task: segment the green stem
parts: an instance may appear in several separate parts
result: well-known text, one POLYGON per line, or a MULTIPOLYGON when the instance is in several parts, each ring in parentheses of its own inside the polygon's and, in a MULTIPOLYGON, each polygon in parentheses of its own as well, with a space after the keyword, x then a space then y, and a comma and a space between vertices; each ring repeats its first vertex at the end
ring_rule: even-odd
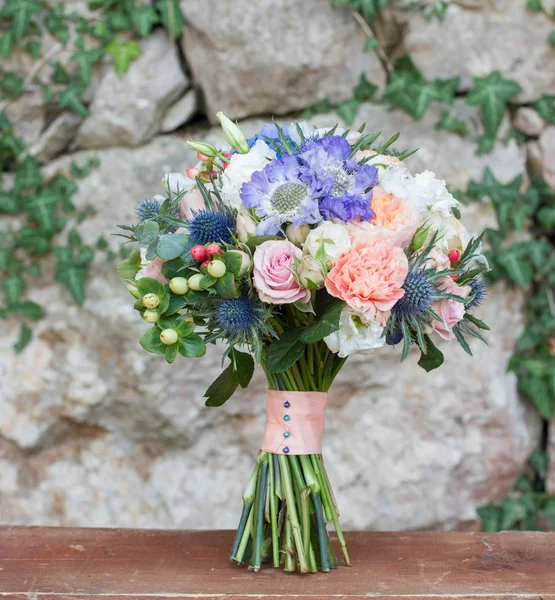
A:
POLYGON ((327 534, 324 519, 322 503, 319 493, 313 493, 312 496, 315 510, 318 532, 318 538, 320 553, 321 570, 328 573, 330 569, 329 565, 327 545, 327 534))
POLYGON ((277 521, 277 514, 276 487, 274 463, 275 455, 270 454, 268 458, 270 488, 269 492, 270 498, 270 519, 271 527, 273 567, 279 568, 279 541, 277 521))
POLYGON ((305 391, 305 387, 303 381, 298 365, 295 362, 290 369, 290 373, 291 373, 297 385, 298 386, 297 391, 305 391))
POLYGON ((320 469, 318 463, 316 459, 316 455, 310 455, 311 464, 320 487, 321 496, 327 520, 333 520, 333 509, 331 500, 328 495, 320 469))
POLYGON ((237 554, 242 537, 250 514, 253 502, 252 501, 244 503, 239 525, 237 531, 232 548, 230 556, 230 560, 237 560, 237 554))
POLYGON ((300 527, 296 510, 290 471, 286 455, 280 454, 279 459, 280 469, 283 481, 283 484, 289 517, 297 550, 299 565, 301 573, 307 573, 308 567, 302 543, 300 527))
POLYGON ((267 465, 267 453, 261 453, 261 473, 257 483, 254 501, 254 530, 253 534, 254 542, 251 564, 255 571, 258 571, 261 565, 261 553, 263 538, 264 512, 266 487, 267 465))
POLYGON ((333 505, 334 509, 338 516, 340 515, 336 498, 332 487, 329 478, 322 455, 317 455, 317 460, 320 470, 322 474, 327 493, 331 500, 333 505))
POLYGON ((293 549, 292 526, 290 519, 290 512, 288 508, 286 508, 287 513, 285 517, 284 536, 284 545, 283 550, 285 554, 285 559, 284 570, 287 572, 295 572, 295 562, 293 556, 293 549))
POLYGON ((251 536, 251 532, 254 515, 254 509, 250 511, 250 512, 241 540, 238 551, 233 559, 237 562, 240 563, 244 561, 244 557, 248 542, 251 536))

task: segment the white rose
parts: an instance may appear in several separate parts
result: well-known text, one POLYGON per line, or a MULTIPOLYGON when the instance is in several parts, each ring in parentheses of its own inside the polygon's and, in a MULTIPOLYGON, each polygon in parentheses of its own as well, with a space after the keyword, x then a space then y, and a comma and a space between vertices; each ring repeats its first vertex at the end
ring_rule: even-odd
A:
POLYGON ((382 347, 385 343, 385 338, 383 335, 383 328, 375 322, 367 320, 364 316, 355 313, 349 309, 344 309, 341 314, 340 319, 340 326, 339 330, 324 338, 324 341, 330 350, 343 358, 355 353, 364 354, 371 354, 374 349, 382 347))
POLYGON ((311 289, 311 283, 313 284, 318 288, 322 288, 327 273, 325 271, 320 262, 319 262, 311 256, 305 254, 302 258, 299 266, 297 270, 297 275, 302 286, 311 289))
POLYGON ((268 162, 276 158, 275 152, 262 140, 257 140, 250 150, 247 154, 235 154, 230 158, 229 163, 222 176, 222 183, 221 194, 224 201, 231 207, 237 209, 241 206, 240 190, 243 183, 250 181, 252 174, 256 171, 262 170, 268 162))
POLYGON ((310 231, 305 241, 304 250, 314 257, 316 257, 319 250, 322 246, 325 254, 326 265, 331 266, 338 257, 349 250, 351 246, 351 242, 349 233, 345 225, 326 221, 316 228, 310 231))

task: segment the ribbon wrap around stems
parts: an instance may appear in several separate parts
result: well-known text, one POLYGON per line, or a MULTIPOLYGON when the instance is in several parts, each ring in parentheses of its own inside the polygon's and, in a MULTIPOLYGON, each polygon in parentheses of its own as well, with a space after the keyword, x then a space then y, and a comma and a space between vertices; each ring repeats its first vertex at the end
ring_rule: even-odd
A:
POLYGON ((325 415, 325 410, 328 398, 328 394, 324 392, 297 392, 269 390, 267 399, 266 420, 265 430, 261 446, 261 450, 277 454, 303 455, 310 454, 322 454, 322 437, 324 429, 325 415))

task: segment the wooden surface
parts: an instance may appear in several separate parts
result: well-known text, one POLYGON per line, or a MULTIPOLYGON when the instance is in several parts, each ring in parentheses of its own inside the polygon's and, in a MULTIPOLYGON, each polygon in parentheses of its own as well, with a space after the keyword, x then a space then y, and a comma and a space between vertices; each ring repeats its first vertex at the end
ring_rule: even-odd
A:
POLYGON ((555 534, 534 532, 490 534, 460 532, 446 533, 388 533, 354 532, 346 535, 354 567, 343 567, 326 574, 308 575, 286 574, 269 566, 257 574, 229 563, 228 554, 234 533, 227 531, 176 531, 0 527, 0 600, 129 600, 180 599, 200 597, 204 600, 217 599, 260 598, 331 599, 376 597, 391 600, 417 598, 432 600, 447 598, 489 600, 533 598, 539 600, 555 599, 555 534))

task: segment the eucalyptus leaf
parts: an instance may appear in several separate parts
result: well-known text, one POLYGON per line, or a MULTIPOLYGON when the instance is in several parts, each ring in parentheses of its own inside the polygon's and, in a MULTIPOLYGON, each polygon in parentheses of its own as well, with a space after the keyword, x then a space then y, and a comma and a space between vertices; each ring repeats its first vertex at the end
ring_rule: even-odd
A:
POLYGON ((174 234, 165 234, 160 237, 157 247, 156 252, 159 257, 165 260, 171 260, 177 258, 182 254, 188 243, 188 236, 184 234, 172 233, 174 234))

